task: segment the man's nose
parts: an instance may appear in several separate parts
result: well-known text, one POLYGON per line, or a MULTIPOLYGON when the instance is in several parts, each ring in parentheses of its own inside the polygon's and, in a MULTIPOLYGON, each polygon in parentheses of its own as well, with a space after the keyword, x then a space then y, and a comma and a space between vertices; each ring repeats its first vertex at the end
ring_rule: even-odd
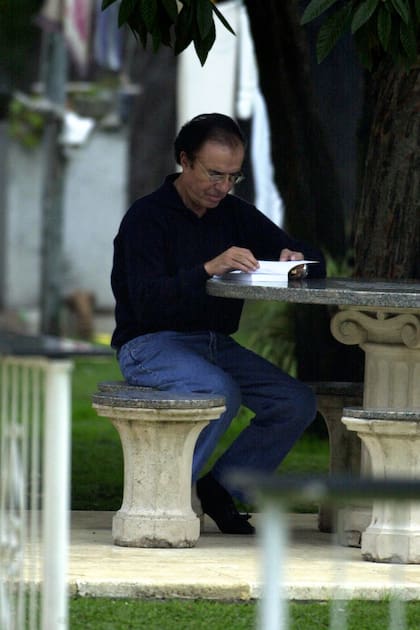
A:
POLYGON ((222 182, 218 182, 217 186, 219 190, 223 191, 227 193, 228 192, 233 188, 234 184, 231 180, 230 176, 226 175, 224 180, 222 182))

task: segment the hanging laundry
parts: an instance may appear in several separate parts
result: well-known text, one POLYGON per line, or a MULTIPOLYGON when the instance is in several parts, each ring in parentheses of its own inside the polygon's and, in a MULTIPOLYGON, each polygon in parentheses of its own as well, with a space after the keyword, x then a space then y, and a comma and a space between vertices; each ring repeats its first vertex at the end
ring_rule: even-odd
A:
POLYGON ((70 53, 82 74, 86 72, 89 60, 89 50, 93 4, 92 0, 64 0, 64 36, 69 48, 70 53))
POLYGON ((84 75, 87 71, 89 60, 91 30, 93 7, 93 0, 45 0, 38 15, 36 21, 41 27, 48 31, 62 29, 67 47, 72 58, 80 74, 84 75))
POLYGON ((118 14, 120 6, 120 2, 116 2, 108 7, 104 12, 101 8, 102 0, 96 0, 95 24, 94 41, 94 59, 100 66, 113 71, 120 71, 122 64, 123 36, 122 29, 118 27, 118 14))
POLYGON ((35 23, 43 28, 48 31, 57 30, 61 27, 62 17, 62 2, 59 0, 44 0, 43 4, 38 14, 35 19, 35 23))

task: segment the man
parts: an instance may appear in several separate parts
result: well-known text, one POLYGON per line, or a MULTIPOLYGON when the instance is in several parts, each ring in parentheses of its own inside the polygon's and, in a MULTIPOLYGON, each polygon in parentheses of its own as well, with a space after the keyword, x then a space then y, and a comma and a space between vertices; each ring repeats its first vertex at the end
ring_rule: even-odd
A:
POLYGON ((292 239, 253 206, 230 193, 234 185, 240 183, 245 141, 239 126, 230 118, 220 114, 205 114, 196 117, 182 127, 175 141, 175 157, 183 172, 168 176, 159 189, 135 202, 124 217, 114 243, 114 259, 111 282, 116 301, 116 326, 111 343, 117 351, 122 374, 132 384, 172 391, 223 395, 226 400, 226 411, 219 420, 213 421, 199 435, 194 454, 192 477, 204 512, 211 516, 223 533, 252 534, 254 530, 247 518, 236 509, 232 496, 241 497, 235 489, 227 486, 224 473, 231 468, 251 468, 257 471, 273 472, 317 413, 315 399, 311 390, 261 357, 237 344, 230 336, 238 327, 243 304, 241 300, 212 297, 206 293, 206 280, 233 269, 250 273, 259 267, 258 260, 292 260, 313 259, 321 262, 310 266, 310 276, 325 275, 324 259, 320 251, 292 239), (218 441, 237 413, 241 404, 252 410, 255 416, 209 473, 200 479, 200 473, 218 441))

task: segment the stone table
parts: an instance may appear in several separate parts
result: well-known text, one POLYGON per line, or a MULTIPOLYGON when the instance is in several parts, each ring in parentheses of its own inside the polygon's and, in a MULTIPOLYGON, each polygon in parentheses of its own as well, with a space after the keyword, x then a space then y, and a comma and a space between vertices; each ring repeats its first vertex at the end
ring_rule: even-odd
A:
MULTIPOLYGON (((249 277, 244 276, 239 279, 214 278, 208 281, 207 290, 211 295, 230 298, 334 305, 338 308, 331 321, 331 332, 339 342, 350 345, 359 345, 365 354, 365 362, 363 408, 373 410, 386 410, 411 411, 420 409, 420 282, 399 280, 321 279, 290 280, 286 283, 251 282, 249 277)), ((368 524, 365 513, 361 513, 359 523, 352 524, 362 532, 368 524)), ((369 473, 369 460, 365 458, 362 468, 364 473, 369 473)))

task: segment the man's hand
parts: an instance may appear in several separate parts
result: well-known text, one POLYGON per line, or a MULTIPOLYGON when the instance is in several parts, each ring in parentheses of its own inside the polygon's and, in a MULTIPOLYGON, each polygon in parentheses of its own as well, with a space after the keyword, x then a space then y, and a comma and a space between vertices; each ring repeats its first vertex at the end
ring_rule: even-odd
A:
POLYGON ((282 250, 281 249, 279 261, 286 261, 303 260, 304 256, 302 252, 293 251, 286 248, 282 250))
MULTIPOLYGON (((304 256, 302 252, 297 252, 286 248, 281 251, 279 261, 285 261, 304 260, 304 256)), ((306 265, 301 265, 294 268, 290 271, 290 275, 294 278, 304 278, 307 276, 307 272, 306 265)))
POLYGON ((215 258, 205 263, 204 267, 208 275, 221 275, 229 271, 238 270, 245 272, 254 272, 259 266, 259 264, 250 250, 243 248, 233 246, 215 258))

